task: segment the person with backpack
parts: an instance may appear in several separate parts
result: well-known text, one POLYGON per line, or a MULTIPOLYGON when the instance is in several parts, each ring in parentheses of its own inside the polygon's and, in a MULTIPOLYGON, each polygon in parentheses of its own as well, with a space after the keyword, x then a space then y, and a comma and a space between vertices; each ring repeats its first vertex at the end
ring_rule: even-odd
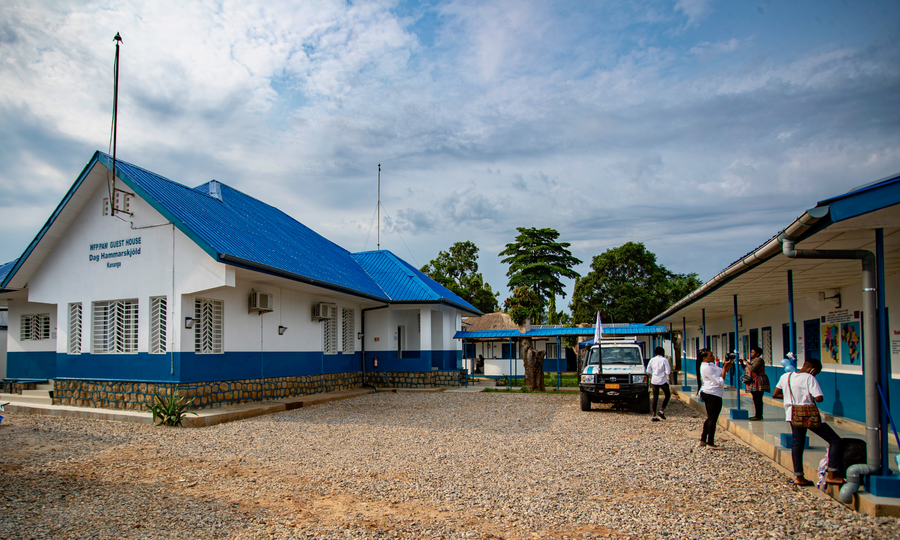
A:
POLYGON ((791 425, 792 440, 792 458, 795 478, 793 484, 799 486, 810 486, 814 483, 805 478, 803 466, 803 455, 807 432, 811 431, 826 441, 829 445, 826 484, 843 484, 844 480, 838 473, 842 468, 843 441, 827 423, 823 423, 815 402, 823 402, 823 393, 815 378, 822 368, 821 362, 814 358, 808 358, 799 371, 786 373, 780 378, 772 395, 776 399, 783 399, 787 422, 791 425))

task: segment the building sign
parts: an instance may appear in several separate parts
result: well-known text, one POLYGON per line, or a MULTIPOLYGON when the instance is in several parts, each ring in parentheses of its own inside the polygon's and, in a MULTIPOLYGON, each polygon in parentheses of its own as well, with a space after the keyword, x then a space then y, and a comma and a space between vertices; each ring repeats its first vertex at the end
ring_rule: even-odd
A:
POLYGON ((120 268, 122 264, 121 260, 117 259, 134 257, 141 254, 141 237, 131 237, 133 238, 121 239, 100 243, 90 244, 89 249, 89 262, 105 262, 106 268, 120 268))
POLYGON ((851 365, 861 365, 861 358, 862 336, 859 311, 837 310, 821 317, 821 335, 822 363, 829 363, 851 365))

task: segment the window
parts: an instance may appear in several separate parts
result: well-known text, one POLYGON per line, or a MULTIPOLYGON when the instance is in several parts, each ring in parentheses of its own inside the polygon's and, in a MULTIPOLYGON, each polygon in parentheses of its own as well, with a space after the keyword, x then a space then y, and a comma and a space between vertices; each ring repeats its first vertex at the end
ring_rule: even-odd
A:
POLYGON ((557 344, 553 343, 547 343, 546 346, 546 353, 545 357, 553 359, 558 358, 557 349, 557 344))
POLYGON ((476 356, 476 348, 475 343, 466 343, 465 348, 465 352, 464 357, 467 358, 475 358, 476 356))
POLYGON ((501 346, 501 359, 516 359, 516 344, 504 343, 501 346))
POLYGON ((68 343, 67 350, 68 354, 81 354, 82 323, 82 303, 71 303, 68 307, 68 343))
POLYGON ((98 354, 105 353, 136 353, 138 337, 138 300, 117 300, 106 302, 94 302, 93 307, 93 352, 98 354))
POLYGON ((355 341, 354 337, 355 323, 354 317, 356 312, 352 309, 342 309, 342 352, 345 354, 353 354, 355 351, 355 341))
POLYGON ((711 345, 710 350, 717 358, 722 358, 722 356, 718 348, 719 337, 717 336, 712 336, 712 347, 711 345))
POLYGON ((219 300, 203 299, 195 299, 194 329, 195 333, 195 353, 204 354, 215 354, 223 352, 222 342, 223 326, 223 302, 219 300))
POLYGON ((762 329, 762 342, 760 346, 763 350, 763 357, 765 365, 773 365, 772 346, 772 332, 771 327, 766 327, 762 329))
POLYGON ((150 340, 148 346, 149 353, 154 354, 166 353, 167 333, 167 297, 152 297, 150 300, 150 340))
POLYGON ((323 348, 324 354, 332 355, 337 353, 337 321, 334 319, 323 319, 323 348))
POLYGON ((31 314, 31 315, 21 315, 21 327, 20 336, 22 341, 31 340, 39 340, 50 339, 50 321, 49 314, 31 314))

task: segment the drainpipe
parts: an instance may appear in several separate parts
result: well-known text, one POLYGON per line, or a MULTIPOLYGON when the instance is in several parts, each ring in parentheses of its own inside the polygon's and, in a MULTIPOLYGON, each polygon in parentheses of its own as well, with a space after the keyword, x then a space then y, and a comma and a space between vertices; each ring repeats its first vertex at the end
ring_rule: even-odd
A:
POLYGON ((849 502, 859 487, 860 476, 877 473, 881 468, 880 427, 879 418, 878 385, 876 291, 876 260, 874 254, 866 250, 799 250, 795 248, 795 239, 782 233, 777 238, 782 243, 784 255, 790 258, 862 260, 862 294, 864 335, 864 353, 863 366, 865 395, 867 464, 850 466, 847 471, 847 483, 841 488, 840 497, 841 502, 849 502))

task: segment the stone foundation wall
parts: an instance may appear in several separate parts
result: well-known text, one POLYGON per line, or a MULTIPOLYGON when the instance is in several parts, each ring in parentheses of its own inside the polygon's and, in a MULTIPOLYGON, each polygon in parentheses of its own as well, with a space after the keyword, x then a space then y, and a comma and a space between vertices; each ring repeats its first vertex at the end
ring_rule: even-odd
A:
POLYGON ((194 399, 190 409, 194 410, 252 402, 265 401, 361 387, 362 379, 361 372, 344 373, 321 375, 179 384, 105 381, 56 380, 53 403, 59 405, 125 410, 148 411, 147 406, 152 404, 155 395, 168 396, 175 388, 177 395, 187 400, 194 399))
POLYGON ((23 390, 35 390, 38 383, 36 382, 4 381, 0 381, 0 393, 17 394, 21 394, 23 390))
POLYGON ((418 372, 392 372, 370 371, 366 372, 366 382, 374 386, 390 388, 419 388, 442 387, 458 387, 466 384, 466 370, 446 370, 444 371, 418 372))

